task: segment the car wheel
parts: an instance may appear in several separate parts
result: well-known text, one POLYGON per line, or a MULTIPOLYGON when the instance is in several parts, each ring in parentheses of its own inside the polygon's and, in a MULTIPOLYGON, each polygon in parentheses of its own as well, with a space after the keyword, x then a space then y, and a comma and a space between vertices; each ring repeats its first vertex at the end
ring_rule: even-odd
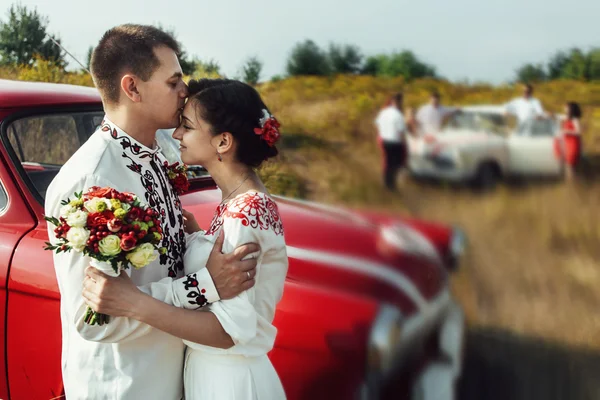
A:
POLYGON ((489 191, 495 189, 501 177, 500 171, 497 165, 493 163, 490 162, 481 164, 478 168, 475 179, 475 184, 477 189, 484 191, 489 191))

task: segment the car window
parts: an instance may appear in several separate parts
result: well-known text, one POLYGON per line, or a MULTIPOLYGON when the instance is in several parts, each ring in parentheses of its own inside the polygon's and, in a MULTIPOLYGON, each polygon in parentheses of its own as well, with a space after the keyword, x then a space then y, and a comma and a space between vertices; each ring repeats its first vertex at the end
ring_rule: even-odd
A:
POLYGON ((489 132, 501 135, 507 134, 507 125, 503 115, 489 112, 459 112, 450 117, 445 125, 445 129, 455 129, 489 132))
POLYGON ((27 180, 33 190, 43 199, 48 186, 61 167, 91 135, 101 123, 104 115, 103 111, 91 111, 28 116, 12 121, 3 132, 12 150, 16 162, 21 163, 22 173, 26 175, 27 180))
POLYGON ((4 211, 8 203, 8 196, 6 191, 3 185, 0 182, 0 212, 4 211))
POLYGON ((557 126, 555 121, 553 119, 546 118, 542 119, 533 119, 525 122, 519 125, 516 133, 521 136, 542 137, 552 137, 555 135, 557 126))

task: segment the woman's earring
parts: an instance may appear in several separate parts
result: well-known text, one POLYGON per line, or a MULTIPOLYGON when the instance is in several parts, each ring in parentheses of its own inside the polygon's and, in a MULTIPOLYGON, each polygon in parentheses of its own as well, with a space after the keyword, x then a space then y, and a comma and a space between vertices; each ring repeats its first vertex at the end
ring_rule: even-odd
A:
POLYGON ((222 162, 222 159, 221 154, 217 151, 216 153, 219 161, 222 162))

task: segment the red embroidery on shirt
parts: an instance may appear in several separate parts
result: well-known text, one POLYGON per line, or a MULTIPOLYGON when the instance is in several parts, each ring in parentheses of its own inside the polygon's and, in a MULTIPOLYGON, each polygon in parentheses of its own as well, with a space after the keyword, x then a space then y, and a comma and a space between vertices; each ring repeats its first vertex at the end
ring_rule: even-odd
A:
POLYGON ((223 218, 232 218, 241 219, 242 225, 256 229, 265 230, 272 229, 276 235, 283 235, 283 225, 278 210, 277 204, 267 196, 261 196, 256 193, 247 193, 234 199, 228 203, 218 206, 210 226, 205 235, 212 235, 219 231, 223 224, 223 218))

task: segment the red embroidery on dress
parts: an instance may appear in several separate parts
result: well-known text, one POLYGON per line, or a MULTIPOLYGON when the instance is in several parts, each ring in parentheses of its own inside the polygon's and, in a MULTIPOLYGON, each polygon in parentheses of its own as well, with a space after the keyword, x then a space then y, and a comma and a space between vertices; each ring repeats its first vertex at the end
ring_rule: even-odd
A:
POLYGON ((217 207, 209 228, 205 233, 205 235, 212 235, 216 232, 222 227, 223 223, 222 214, 226 207, 226 204, 222 204, 217 207))
POLYGON ((284 231, 282 222, 278 210, 277 204, 267 196, 261 196, 256 193, 248 193, 233 199, 228 203, 218 206, 210 226, 205 235, 212 235, 219 231, 223 224, 224 217, 240 219, 243 226, 248 226, 255 229, 265 230, 272 229, 276 235, 283 235, 284 231))

